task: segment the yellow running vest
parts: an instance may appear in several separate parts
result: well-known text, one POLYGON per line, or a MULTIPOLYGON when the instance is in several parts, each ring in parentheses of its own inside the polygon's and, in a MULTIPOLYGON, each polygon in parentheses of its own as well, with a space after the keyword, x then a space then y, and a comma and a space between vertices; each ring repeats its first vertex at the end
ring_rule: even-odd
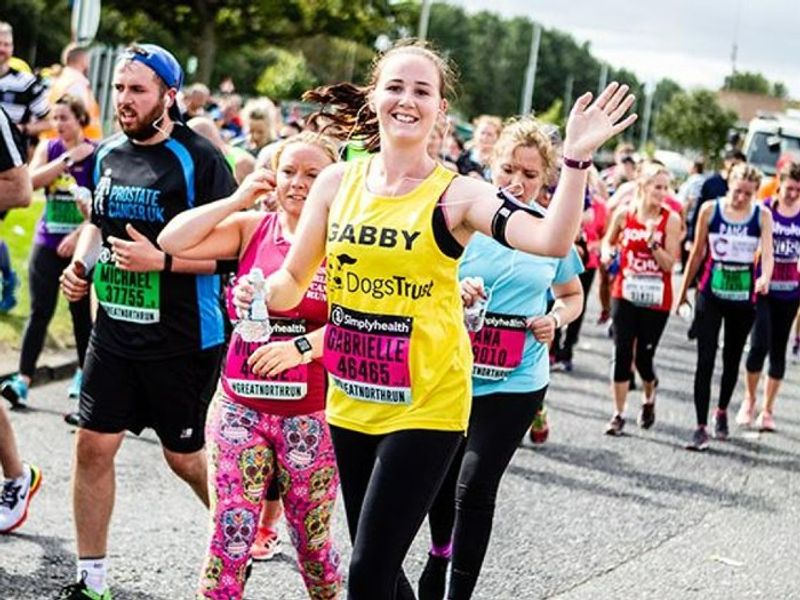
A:
POLYGON ((348 164, 338 192, 329 212, 327 244, 327 285, 330 314, 325 336, 324 363, 331 377, 327 405, 327 417, 330 424, 370 434, 382 434, 405 429, 466 430, 471 402, 471 381, 472 355, 465 327, 458 283, 458 261, 443 254, 434 237, 432 223, 434 207, 456 174, 438 165, 420 185, 408 194, 395 197, 378 196, 367 191, 365 180, 370 159, 361 159, 348 164))

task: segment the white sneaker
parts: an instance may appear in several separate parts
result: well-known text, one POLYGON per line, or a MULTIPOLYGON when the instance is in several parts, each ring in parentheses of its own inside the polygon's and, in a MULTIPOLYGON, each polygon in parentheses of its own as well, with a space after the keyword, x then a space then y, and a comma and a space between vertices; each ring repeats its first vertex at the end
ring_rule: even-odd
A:
POLYGON ((40 487, 42 478, 40 469, 33 465, 25 464, 25 474, 19 479, 8 479, 3 482, 2 490, 0 490, 0 534, 9 533, 23 524, 27 518, 28 508, 31 500, 40 487))

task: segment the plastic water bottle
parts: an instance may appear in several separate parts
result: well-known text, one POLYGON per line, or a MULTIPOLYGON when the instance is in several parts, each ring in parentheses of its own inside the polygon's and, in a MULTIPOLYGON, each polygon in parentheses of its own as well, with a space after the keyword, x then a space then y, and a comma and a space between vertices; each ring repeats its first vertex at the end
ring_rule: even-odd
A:
POLYGON ((612 255, 611 260, 607 268, 607 273, 610 275, 615 275, 619 272, 620 262, 619 252, 615 250, 612 255))
POLYGON ((678 315, 686 322, 691 322, 693 315, 693 310, 692 305, 688 302, 683 302, 678 308, 678 315))
POLYGON ((272 330, 266 303, 266 282, 262 269, 255 267, 250 270, 248 277, 254 289, 253 300, 246 315, 236 326, 235 330, 244 342, 265 342, 269 340, 272 330))
MULTIPOLYGON (((491 294, 485 291, 485 297, 480 297, 475 300, 471 306, 464 308, 464 321, 468 332, 476 332, 482 329, 491 294)), ((476 285, 483 287, 483 279, 477 276, 474 280, 476 285)))

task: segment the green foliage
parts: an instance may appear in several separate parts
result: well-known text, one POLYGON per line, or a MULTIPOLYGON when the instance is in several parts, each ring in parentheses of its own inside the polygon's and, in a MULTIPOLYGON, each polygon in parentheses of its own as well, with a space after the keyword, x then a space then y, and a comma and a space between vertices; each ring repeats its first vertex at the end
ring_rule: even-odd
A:
POLYGON ((264 69, 258 79, 255 88, 260 95, 264 95, 274 100, 294 99, 300 97, 304 91, 316 85, 316 81, 302 53, 295 53, 274 47, 270 52, 272 56, 272 64, 264 69))
POLYGON ((723 89, 728 90, 732 90, 774 96, 780 98, 784 98, 788 95, 788 90, 783 82, 776 82, 772 83, 761 73, 743 71, 741 72, 737 71, 725 78, 723 89))
POLYGON ((560 129, 564 127, 566 120, 563 108, 563 99, 557 98, 546 111, 535 115, 539 122, 557 125, 560 129))
POLYGON ((717 101, 714 93, 708 90, 697 90, 688 93, 682 92, 675 94, 667 104, 662 107, 656 120, 655 127, 657 134, 668 140, 681 150, 694 150, 700 152, 707 160, 716 158, 724 147, 728 131, 736 121, 736 115, 731 111, 723 109, 717 101))

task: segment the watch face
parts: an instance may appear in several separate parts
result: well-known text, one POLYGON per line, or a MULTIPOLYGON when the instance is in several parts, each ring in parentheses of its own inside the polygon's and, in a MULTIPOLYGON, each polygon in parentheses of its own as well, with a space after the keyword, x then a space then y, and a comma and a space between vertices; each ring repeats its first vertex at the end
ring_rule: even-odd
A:
POLYGON ((311 342, 305 337, 299 337, 294 340, 294 343, 298 351, 303 354, 312 350, 311 342))

